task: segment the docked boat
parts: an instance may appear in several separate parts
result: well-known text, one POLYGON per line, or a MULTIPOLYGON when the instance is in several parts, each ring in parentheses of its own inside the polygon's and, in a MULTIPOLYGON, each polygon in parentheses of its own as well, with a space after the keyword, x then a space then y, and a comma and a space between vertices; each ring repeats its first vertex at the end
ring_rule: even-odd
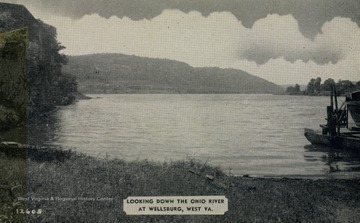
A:
POLYGON ((334 86, 330 97, 330 106, 327 106, 327 123, 319 126, 322 128, 318 131, 306 128, 304 134, 308 141, 315 145, 323 145, 340 149, 360 149, 360 91, 354 92, 347 96, 345 102, 338 108, 336 90, 334 86), (352 120, 352 125, 349 125, 349 120, 352 120))
POLYGON ((347 97, 346 98, 346 104, 349 112, 352 118, 357 126, 360 127, 360 91, 355 91, 357 92, 354 92, 347 97))

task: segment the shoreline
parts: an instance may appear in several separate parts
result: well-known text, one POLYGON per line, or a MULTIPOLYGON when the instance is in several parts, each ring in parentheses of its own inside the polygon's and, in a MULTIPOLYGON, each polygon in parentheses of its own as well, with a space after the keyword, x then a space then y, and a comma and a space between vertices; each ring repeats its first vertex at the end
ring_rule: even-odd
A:
MULTIPOLYGON (((31 145, 25 144, 21 142, 11 141, 0 141, 0 154, 3 153, 13 158, 23 158, 21 159, 33 158, 38 159, 38 156, 43 156, 50 157, 55 160, 60 159, 64 160, 72 156, 77 157, 82 156, 86 156, 102 160, 105 158, 100 158, 89 155, 78 151, 65 148, 58 146, 45 146, 31 145), (28 152, 24 151, 28 149, 28 152), (28 155, 30 154, 36 154, 34 155, 28 155)), ((225 170, 221 170, 226 176, 231 177, 246 179, 288 179, 311 180, 360 180, 360 172, 346 172, 342 171, 329 174, 315 174, 311 175, 307 174, 267 174, 269 175, 261 174, 229 174, 225 173, 225 170)), ((167 162, 155 161, 149 161, 160 165, 167 162)), ((114 160, 118 160, 118 158, 113 158, 108 161, 114 160)), ((41 159, 45 162, 47 160, 41 159)), ((124 161, 127 162, 133 162, 131 161, 124 161)))
MULTIPOLYGON (((144 160, 127 162, 123 160, 91 157, 71 150, 35 147, 27 150, 23 148, 18 155, 22 153, 23 158, 16 157, 0 156, 0 181, 2 186, 9 189, 0 189, 0 202, 6 201, 0 213, 4 213, 6 217, 21 221, 21 215, 13 214, 19 209, 42 209, 42 215, 29 215, 29 222, 56 222, 58 217, 71 222, 194 222, 202 223, 217 222, 271 222, 346 222, 347 220, 360 221, 360 179, 305 179, 282 177, 250 177, 228 176, 219 168, 194 159, 161 163, 144 160), (123 211, 123 199, 130 196, 213 196, 216 195, 226 196, 229 200, 229 209, 223 216, 128 216, 123 211), (44 199, 19 201, 18 197, 31 197, 46 198, 51 196, 56 197, 107 197, 112 199, 108 201, 51 202, 44 199), (17 201, 15 206, 11 206, 15 200, 17 201), (79 215, 79 209, 83 214, 79 215)), ((5 147, 1 144, 0 148, 5 147)))

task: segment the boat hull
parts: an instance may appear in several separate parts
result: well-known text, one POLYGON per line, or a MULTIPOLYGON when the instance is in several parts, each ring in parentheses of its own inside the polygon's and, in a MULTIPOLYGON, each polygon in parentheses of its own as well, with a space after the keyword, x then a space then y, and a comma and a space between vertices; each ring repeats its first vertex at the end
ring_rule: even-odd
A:
POLYGON ((356 125, 356 126, 360 127, 360 102, 356 102, 358 103, 352 103, 350 104, 349 102, 348 106, 349 112, 356 125))
POLYGON ((311 129, 305 129, 304 135, 312 145, 321 145, 342 149, 360 149, 360 138, 347 135, 343 135, 343 134, 338 136, 332 137, 329 135, 325 135, 320 132, 317 132, 311 129))
POLYGON ((360 91, 358 91, 351 93, 350 96, 346 97, 346 101, 347 107, 351 116, 353 119, 355 123, 359 128, 360 126, 360 91))

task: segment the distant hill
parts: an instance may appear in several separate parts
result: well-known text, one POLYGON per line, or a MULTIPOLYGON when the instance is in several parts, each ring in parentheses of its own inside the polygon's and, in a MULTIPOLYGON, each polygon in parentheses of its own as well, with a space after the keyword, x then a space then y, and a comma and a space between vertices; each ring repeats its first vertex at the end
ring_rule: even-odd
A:
POLYGON ((78 90, 84 93, 257 93, 276 94, 285 92, 283 88, 265 80, 254 76, 240 70, 213 68, 208 67, 204 68, 194 68, 185 63, 181 62, 164 59, 157 59, 119 54, 92 54, 94 55, 72 56, 68 56, 69 61, 67 65, 63 67, 63 71, 74 74, 78 80, 78 90))

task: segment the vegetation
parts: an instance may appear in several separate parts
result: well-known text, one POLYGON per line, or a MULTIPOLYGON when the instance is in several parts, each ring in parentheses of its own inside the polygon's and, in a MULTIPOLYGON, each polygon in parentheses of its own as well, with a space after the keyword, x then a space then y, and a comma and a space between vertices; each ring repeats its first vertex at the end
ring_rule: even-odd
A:
POLYGON ((0 34, 0 110, 0 130, 8 129, 12 127, 17 123, 25 120, 26 116, 27 98, 26 89, 27 85, 26 72, 25 73, 27 38, 27 29, 22 29, 0 34))
POLYGON ((77 85, 75 77, 70 74, 61 73, 61 68, 67 61, 65 55, 59 53, 60 50, 64 48, 56 39, 56 32, 55 28, 39 21, 42 29, 40 36, 29 43, 28 53, 29 61, 27 65, 28 69, 28 101, 30 116, 34 115, 40 112, 45 112, 51 110, 57 105, 64 105, 69 104, 75 100, 75 94, 77 90, 77 85))
POLYGON ((9 223, 21 223, 25 222, 26 216, 23 216, 16 214, 16 209, 26 209, 25 203, 19 202, 17 197, 25 196, 27 188, 26 189, 27 171, 27 164, 26 160, 20 159, 13 159, 6 157, 2 154, 0 154, 0 192, 0 222, 9 223))
POLYGON ((300 85, 296 84, 294 85, 296 86, 291 86, 287 87, 286 92, 288 94, 293 95, 297 95, 302 94, 300 89, 300 85))
POLYGON ((335 87, 338 95, 345 95, 357 90, 360 90, 360 81, 356 82, 351 81, 347 80, 341 80, 341 79, 336 82, 332 79, 330 78, 321 83, 322 79, 319 77, 315 78, 317 79, 312 78, 309 82, 306 88, 306 90, 302 91, 301 92, 300 87, 297 83, 294 87, 292 86, 291 86, 286 89, 286 93, 292 95, 326 95, 326 96, 330 95, 331 90, 331 86, 335 84, 335 87))
POLYGON ((38 115, 51 110, 56 106, 69 104, 73 102, 77 93, 77 84, 74 75, 62 73, 61 68, 67 61, 65 55, 61 54, 60 50, 64 48, 56 39, 56 29, 53 27, 35 19, 23 6, 0 3, 0 24, 4 24, 0 28, 0 127, 0 131, 6 130, 26 123, 36 118, 38 115))
POLYGON ((63 67, 64 71, 76 74, 79 84, 79 91, 86 93, 260 93, 277 94, 282 93, 285 91, 279 86, 240 70, 213 68, 208 67, 204 68, 195 68, 181 62, 163 59, 156 59, 125 55, 121 54, 93 54, 95 55, 73 56, 69 56, 69 61, 67 65, 63 67))
POLYGON ((22 222, 26 215, 26 222, 180 222, 225 222, 229 223, 234 222, 344 222, 360 220, 359 212, 360 208, 360 197, 359 193, 360 185, 358 180, 318 180, 244 178, 227 175, 218 168, 210 166, 205 163, 188 158, 187 160, 160 164, 148 161, 135 161, 129 162, 91 157, 69 151, 43 150, 39 148, 31 148, 30 156, 26 159, 19 154, 9 157, 9 152, 0 157, 0 191, 0 222, 22 222), (123 200, 129 196, 179 196, 224 195, 229 199, 229 211, 222 216, 127 216, 123 211, 123 200), (110 201, 34 201, 30 199, 26 201, 19 201, 18 197, 30 197, 47 198, 52 196, 68 198, 81 196, 86 197, 103 197, 114 198, 110 201), (19 209, 37 210, 41 209, 41 214, 18 214, 19 209), (51 156, 47 151, 51 151, 57 155, 51 156))

